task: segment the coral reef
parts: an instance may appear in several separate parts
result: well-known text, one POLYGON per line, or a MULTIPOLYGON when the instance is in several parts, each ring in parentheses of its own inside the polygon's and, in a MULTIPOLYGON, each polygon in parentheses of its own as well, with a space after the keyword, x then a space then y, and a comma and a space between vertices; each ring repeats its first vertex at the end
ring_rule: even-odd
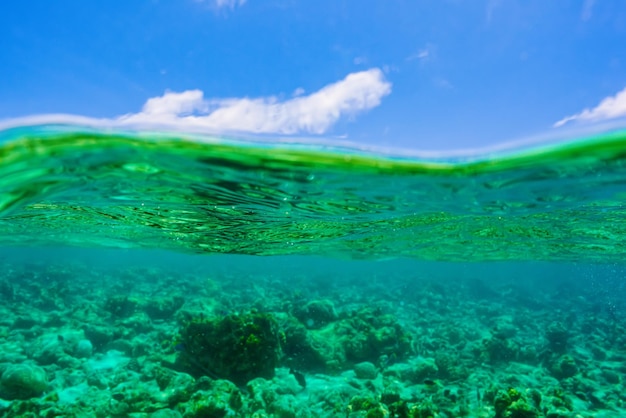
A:
POLYGON ((568 299, 546 288, 529 296, 527 285, 481 280, 479 289, 473 289, 475 281, 417 279, 410 270, 392 277, 360 271, 337 283, 325 277, 324 287, 308 279, 277 279, 277 272, 233 273, 233 264, 185 273, 138 268, 106 273, 84 268, 75 270, 81 280, 69 280, 73 273, 70 267, 49 270, 56 281, 46 289, 47 265, 16 266, 8 264, 0 293, 0 412, 0 416, 39 417, 72 416, 151 418, 226 417, 290 418, 301 417, 493 418, 607 418, 625 415, 624 380, 626 329, 622 318, 606 315, 586 289, 567 285, 568 299))
POLYGON ((243 385, 253 378, 260 377, 271 379, 277 366, 280 353, 280 341, 276 321, 271 315, 259 313, 249 313, 238 315, 234 314, 221 318, 195 320, 184 324, 180 331, 180 341, 181 347, 176 363, 184 370, 197 377, 204 376, 229 379, 239 385, 243 385))

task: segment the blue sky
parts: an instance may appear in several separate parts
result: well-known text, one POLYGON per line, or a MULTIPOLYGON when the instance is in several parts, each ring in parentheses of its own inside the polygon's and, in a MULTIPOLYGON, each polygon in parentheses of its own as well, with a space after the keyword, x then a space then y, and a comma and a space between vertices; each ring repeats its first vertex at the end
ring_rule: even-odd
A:
POLYGON ((84 0, 32 0, 28 2, 4 2, 0 7, 0 120, 48 114, 80 115, 89 118, 76 121, 129 125, 181 126, 195 131, 336 137, 362 144, 433 150, 476 148, 535 135, 553 132, 626 115, 626 4, 620 0, 593 1, 497 0, 313 0, 134 0, 129 2, 84 0))

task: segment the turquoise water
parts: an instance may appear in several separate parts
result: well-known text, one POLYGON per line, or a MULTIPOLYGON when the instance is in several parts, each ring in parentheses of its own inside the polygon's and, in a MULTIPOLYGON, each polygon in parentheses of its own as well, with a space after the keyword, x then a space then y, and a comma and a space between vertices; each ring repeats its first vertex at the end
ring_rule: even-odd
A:
POLYGON ((3 272, 0 278, 0 409, 5 416, 262 417, 383 417, 618 417, 624 415, 623 374, 626 359, 624 317, 624 188, 626 135, 619 133, 486 156, 427 159, 308 144, 277 144, 185 135, 97 131, 78 127, 25 127, 0 134, 0 237, 3 272))
POLYGON ((328 255, 337 257, 374 259, 401 257, 447 261, 522 260, 621 261, 625 247, 619 238, 624 233, 624 148, 626 137, 621 133, 513 153, 462 160, 424 160, 305 145, 274 145, 209 138, 111 133, 50 128, 10 131, 0 151, 1 166, 0 203, 2 242, 11 245, 73 245, 86 247, 148 248, 200 253, 233 253, 257 255, 328 255))

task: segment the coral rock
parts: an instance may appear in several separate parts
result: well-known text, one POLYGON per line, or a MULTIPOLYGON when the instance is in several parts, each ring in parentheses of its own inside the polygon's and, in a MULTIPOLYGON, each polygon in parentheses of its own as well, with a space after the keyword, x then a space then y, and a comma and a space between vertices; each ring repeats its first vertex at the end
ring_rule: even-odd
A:
POLYGON ((30 364, 18 364, 9 366, 5 371, 0 379, 0 397, 10 400, 19 399, 26 399, 41 396, 48 387, 46 372, 40 367, 30 364))

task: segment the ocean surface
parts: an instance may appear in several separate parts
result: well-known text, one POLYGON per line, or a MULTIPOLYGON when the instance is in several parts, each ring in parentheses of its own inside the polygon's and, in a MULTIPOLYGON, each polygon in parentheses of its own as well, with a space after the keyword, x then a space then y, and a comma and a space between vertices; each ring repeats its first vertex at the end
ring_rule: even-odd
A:
POLYGON ((0 411, 2 417, 420 417, 626 417, 626 132, 618 132, 522 149, 472 156, 427 158, 329 145, 246 140, 171 133, 109 131, 68 125, 19 127, 0 132, 0 411))

